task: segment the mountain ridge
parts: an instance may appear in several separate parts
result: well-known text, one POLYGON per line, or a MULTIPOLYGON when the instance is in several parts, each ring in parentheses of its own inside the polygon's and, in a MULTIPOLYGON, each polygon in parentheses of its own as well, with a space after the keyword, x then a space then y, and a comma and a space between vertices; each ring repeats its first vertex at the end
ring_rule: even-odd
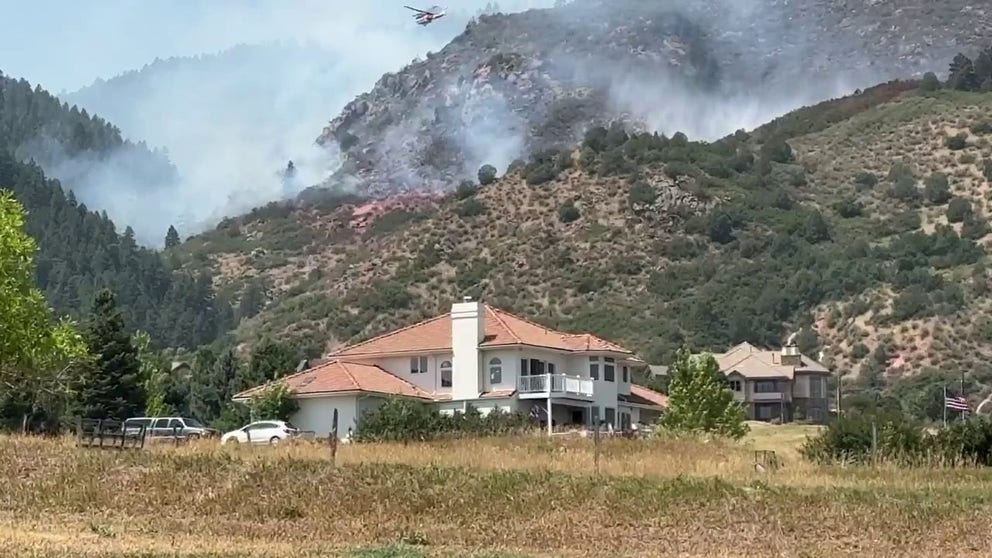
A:
POLYGON ((493 164, 501 171, 514 159, 542 148, 574 143, 577 130, 620 118, 633 127, 714 139, 740 128, 750 128, 789 110, 889 79, 918 76, 962 50, 971 52, 992 40, 992 12, 962 0, 940 7, 928 7, 915 0, 883 0, 854 8, 850 2, 827 0, 686 3, 577 0, 562 7, 478 17, 444 49, 380 79, 374 88, 351 101, 320 135, 317 142, 343 154, 344 166, 324 182, 323 187, 353 189, 376 196, 408 191, 450 191, 462 179, 471 178, 482 164, 493 164))

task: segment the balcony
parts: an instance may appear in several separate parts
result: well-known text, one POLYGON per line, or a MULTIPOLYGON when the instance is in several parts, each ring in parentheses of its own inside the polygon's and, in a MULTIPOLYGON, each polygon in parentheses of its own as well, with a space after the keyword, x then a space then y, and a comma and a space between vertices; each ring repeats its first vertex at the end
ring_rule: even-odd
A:
POLYGON ((785 393, 781 392, 752 392, 750 399, 753 402, 769 402, 788 401, 792 399, 785 393))
POLYGON ((542 398, 558 396, 575 396, 583 398, 593 398, 593 381, 576 376, 571 376, 563 374, 543 374, 545 375, 521 376, 518 380, 518 390, 520 397, 525 399, 542 398))

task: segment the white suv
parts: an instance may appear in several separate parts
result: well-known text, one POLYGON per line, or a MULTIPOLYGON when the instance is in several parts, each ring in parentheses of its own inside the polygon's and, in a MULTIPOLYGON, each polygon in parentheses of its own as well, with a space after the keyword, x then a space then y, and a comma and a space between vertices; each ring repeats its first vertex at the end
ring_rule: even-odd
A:
POLYGON ((224 434, 221 438, 221 444, 234 443, 246 443, 275 445, 283 440, 296 437, 300 434, 300 430, 290 423, 282 421, 259 421, 233 431, 224 434))

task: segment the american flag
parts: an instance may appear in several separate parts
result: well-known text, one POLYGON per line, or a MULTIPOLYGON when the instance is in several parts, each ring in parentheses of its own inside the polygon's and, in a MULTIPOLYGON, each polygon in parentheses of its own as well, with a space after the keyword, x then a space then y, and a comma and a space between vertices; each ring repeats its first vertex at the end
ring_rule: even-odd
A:
POLYGON ((967 400, 964 396, 952 397, 945 395, 945 407, 948 408, 964 412, 969 412, 970 408, 969 404, 967 400))

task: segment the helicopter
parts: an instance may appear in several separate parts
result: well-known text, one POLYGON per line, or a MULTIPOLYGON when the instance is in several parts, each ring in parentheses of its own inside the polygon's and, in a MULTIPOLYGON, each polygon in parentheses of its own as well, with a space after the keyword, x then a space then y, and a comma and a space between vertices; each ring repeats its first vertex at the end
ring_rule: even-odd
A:
POLYGON ((419 25, 425 26, 445 16, 446 10, 444 7, 435 5, 426 10, 423 10, 409 6, 403 6, 406 8, 415 12, 414 17, 419 25))

